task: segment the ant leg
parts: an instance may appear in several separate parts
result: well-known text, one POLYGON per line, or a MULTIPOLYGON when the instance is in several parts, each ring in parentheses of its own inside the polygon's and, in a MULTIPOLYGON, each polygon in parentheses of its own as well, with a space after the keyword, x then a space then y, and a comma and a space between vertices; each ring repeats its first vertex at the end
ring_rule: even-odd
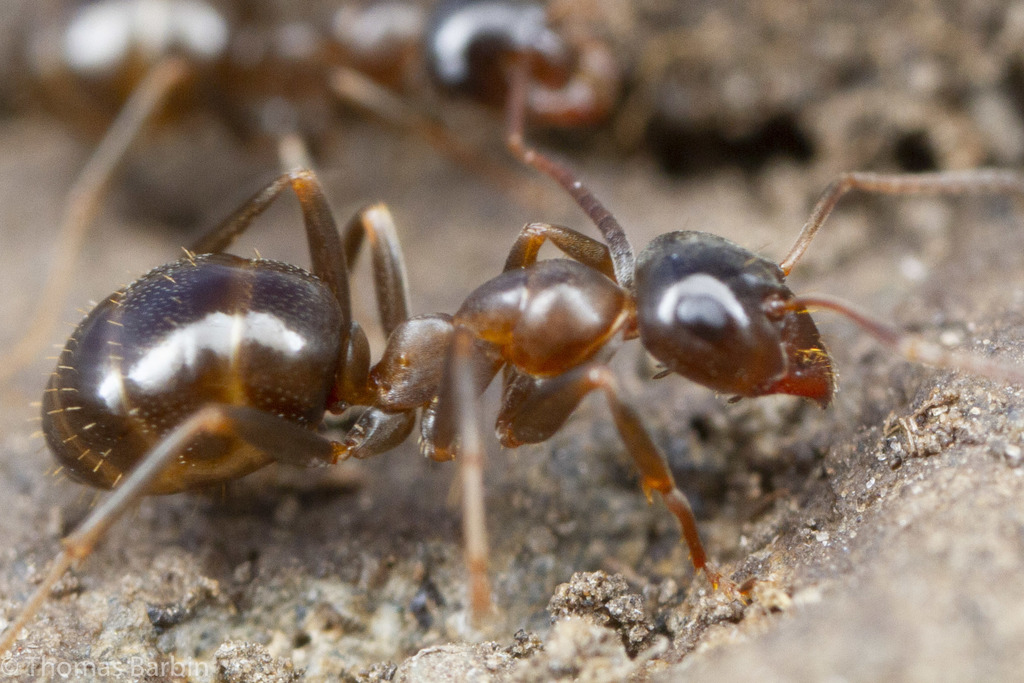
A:
POLYGON ((886 323, 858 311, 850 305, 837 299, 819 296, 798 296, 786 302, 777 302, 771 305, 781 310, 804 310, 808 308, 822 308, 838 313, 854 323, 893 352, 912 362, 930 365, 941 368, 966 372, 996 381, 1020 385, 1024 385, 1024 367, 1002 363, 973 354, 958 353, 916 336, 899 330, 886 323))
MULTIPOLYGON (((343 320, 348 321, 348 328, 342 331, 341 345, 344 362, 339 364, 335 395, 343 403, 363 403, 369 394, 367 383, 370 362, 369 345, 361 328, 352 318, 348 270, 345 249, 322 187, 315 173, 307 169, 297 169, 280 175, 199 240, 191 250, 200 253, 216 253, 224 250, 287 188, 291 188, 300 203, 311 257, 313 274, 320 278, 333 293, 340 307, 343 320)), ((378 296, 395 296, 407 289, 400 255, 386 266, 390 275, 377 275, 378 286, 383 280, 389 288, 383 294, 378 288, 378 296)), ((407 317, 408 302, 397 299, 380 308, 387 310, 386 325, 403 315, 407 317)), ((380 231, 387 232, 386 220, 372 217, 368 221, 380 231)), ((399 254, 396 237, 388 248, 399 254)))
POLYGON ((56 325, 61 307, 59 303, 67 294, 74 276, 74 263, 80 251, 88 229, 98 210, 99 203, 110 181, 130 147, 161 106, 167 96, 189 73, 182 59, 168 58, 153 67, 132 94, 77 177, 68 195, 56 237, 57 248, 42 292, 28 329, 8 354, 4 366, 0 371, 1 382, 31 362, 56 325))
POLYGON ((286 188, 291 188, 297 197, 302 211, 312 263, 312 270, 334 293, 346 319, 351 319, 351 310, 347 270, 341 242, 334 218, 321 185, 315 173, 307 169, 297 169, 282 174, 253 196, 227 218, 194 243, 190 250, 196 253, 218 253, 227 249, 239 235, 249 228, 253 220, 265 211, 286 188))
POLYGON ((390 412, 371 406, 361 413, 354 424, 345 435, 341 442, 348 456, 360 459, 368 458, 392 450, 404 442, 415 426, 416 410, 411 410, 396 412, 390 412))
MULTIPOLYGON (((353 457, 364 458, 389 450, 403 441, 414 426, 416 412, 425 405, 421 426, 423 434, 421 444, 424 455, 440 461, 451 460, 458 416, 450 410, 437 422, 437 396, 444 386, 450 363, 455 329, 450 316, 439 314, 411 318, 398 325, 390 335, 381 359, 372 369, 369 380, 371 394, 364 403, 371 406, 362 413, 343 441, 353 457)), ((475 340, 471 358, 474 387, 473 396, 478 396, 490 382, 503 362, 494 348, 483 341, 475 340)), ((446 393, 445 404, 451 400, 446 393)))
POLYGON ((883 174, 867 172, 850 172, 842 175, 831 183, 821 195, 788 255, 779 263, 784 275, 788 276, 794 266, 804 253, 820 228, 836 206, 841 197, 851 190, 893 195, 926 194, 935 195, 998 194, 1024 194, 1024 175, 1013 171, 994 169, 978 169, 974 170, 911 174, 883 174))
POLYGON ((538 253, 544 242, 548 240, 568 256, 614 280, 615 276, 614 269, 608 247, 604 244, 570 228, 543 223, 535 222, 526 225, 520 232, 506 260, 504 271, 528 267, 536 263, 538 253))
POLYGON ((605 395, 617 429, 641 475, 641 487, 649 502, 653 491, 660 493, 666 505, 678 520, 695 569, 703 572, 716 589, 723 580, 720 574, 709 566, 691 507, 685 495, 678 489, 665 457, 651 438, 635 409, 621 399, 617 379, 607 366, 591 364, 578 367, 562 375, 548 379, 539 379, 524 375, 513 377, 507 385, 497 424, 499 438, 505 447, 515 447, 524 443, 536 443, 546 440, 556 432, 587 394, 600 389, 605 395))
POLYGON ((632 291, 634 287, 634 273, 635 259, 632 247, 623 228, 614 217, 582 182, 566 167, 527 145, 524 140, 524 123, 529 75, 529 62, 523 54, 514 58, 510 73, 510 85, 506 115, 506 144, 511 153, 523 163, 533 167, 554 180, 572 197, 600 231, 608 245, 614 267, 615 279, 623 288, 632 291))
POLYGON ((349 222, 343 230, 343 248, 348 270, 352 270, 365 238, 369 242, 376 297, 381 323, 386 337, 399 325, 409 319, 409 295, 405 262, 392 215, 386 204, 378 203, 361 209, 349 222))
POLYGON ((488 547, 483 476, 485 453, 479 426, 478 401, 480 378, 478 361, 480 354, 477 338, 468 328, 457 326, 454 331, 441 384, 436 399, 424 414, 422 448, 428 456, 437 461, 451 460, 458 453, 461 474, 465 555, 468 575, 471 618, 477 625, 492 608, 491 591, 488 576, 488 547))
MULTIPOLYGON (((342 249, 346 272, 351 272, 364 240, 369 239, 372 256, 372 267, 379 318, 386 338, 409 317, 409 294, 404 259, 392 216, 387 206, 381 203, 362 208, 346 225, 342 239, 342 249)), ((371 406, 374 402, 374 391, 369 382, 370 356, 369 345, 361 328, 352 321, 345 359, 340 368, 344 373, 339 379, 338 394, 352 403, 371 406)), ((392 448, 402 441, 412 428, 408 417, 369 410, 361 416, 349 438, 363 445, 357 452, 357 457, 365 457, 392 448)))
POLYGON ((143 497, 169 466, 173 464, 199 435, 223 435, 236 437, 264 451, 275 460, 303 466, 330 464, 347 455, 343 447, 297 425, 255 409, 215 404, 201 409, 163 438, 115 490, 70 534, 62 540, 63 549, 55 559, 50 570, 0 640, 0 653, 8 651, 20 632, 45 601, 52 589, 68 569, 87 558, 112 525, 124 514, 129 507, 143 497))
POLYGON ((488 570, 489 549, 487 536, 483 473, 484 469, 485 451, 480 432, 475 375, 472 360, 476 337, 465 328, 460 327, 456 329, 451 358, 452 409, 458 411, 458 443, 461 461, 460 467, 463 502, 463 526, 466 562, 469 574, 469 589, 471 613, 477 622, 491 609, 492 604, 488 570))

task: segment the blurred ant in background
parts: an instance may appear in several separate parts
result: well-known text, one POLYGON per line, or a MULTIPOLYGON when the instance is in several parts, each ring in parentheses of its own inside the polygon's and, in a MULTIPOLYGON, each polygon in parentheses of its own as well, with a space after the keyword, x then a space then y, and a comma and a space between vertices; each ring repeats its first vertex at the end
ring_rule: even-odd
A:
POLYGON ((505 165, 489 160, 438 121, 410 104, 405 93, 426 80, 443 93, 464 95, 486 105, 500 107, 507 101, 509 60, 523 58, 529 63, 530 83, 525 116, 538 127, 576 127, 593 125, 607 118, 619 94, 620 75, 608 46, 587 32, 569 26, 562 33, 551 25, 542 4, 501 0, 461 0, 442 2, 428 15, 421 6, 400 2, 382 2, 357 8, 346 5, 315 20, 291 17, 244 3, 213 3, 206 0, 102 0, 35 7, 36 19, 25 44, 23 74, 39 95, 76 127, 103 135, 69 192, 57 233, 48 277, 28 326, 8 355, 0 380, 6 379, 31 362, 51 334, 74 276, 74 265, 106 189, 137 137, 148 125, 201 107, 217 113, 243 140, 274 142, 283 169, 313 166, 307 146, 335 126, 334 104, 351 103, 392 124, 419 134, 449 156, 509 190, 523 183, 505 165))

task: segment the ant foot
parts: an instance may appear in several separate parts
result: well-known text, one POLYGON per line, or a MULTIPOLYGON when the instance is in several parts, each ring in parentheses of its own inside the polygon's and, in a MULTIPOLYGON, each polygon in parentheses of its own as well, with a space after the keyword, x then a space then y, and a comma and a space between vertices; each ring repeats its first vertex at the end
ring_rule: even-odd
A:
POLYGON ((737 584, 729 578, 709 565, 705 565, 702 570, 713 589, 729 600, 742 602, 744 604, 750 604, 750 593, 757 579, 749 579, 742 584, 737 584))

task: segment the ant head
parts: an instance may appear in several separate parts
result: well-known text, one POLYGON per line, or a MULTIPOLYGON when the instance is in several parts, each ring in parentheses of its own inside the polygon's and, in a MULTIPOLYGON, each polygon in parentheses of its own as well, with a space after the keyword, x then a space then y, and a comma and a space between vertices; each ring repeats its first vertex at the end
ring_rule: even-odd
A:
POLYGON ((644 347, 668 369, 720 392, 749 397, 783 392, 812 399, 824 407, 830 402, 835 387, 830 357, 821 342, 817 328, 807 311, 788 309, 782 304, 793 297, 777 265, 723 238, 705 233, 685 231, 661 235, 645 248, 636 262, 637 323, 644 347))

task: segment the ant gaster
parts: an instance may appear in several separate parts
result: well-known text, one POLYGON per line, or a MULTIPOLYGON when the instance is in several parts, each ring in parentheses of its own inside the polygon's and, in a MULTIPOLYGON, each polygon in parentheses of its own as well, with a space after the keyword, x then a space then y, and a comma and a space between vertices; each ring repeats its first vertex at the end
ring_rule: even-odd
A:
POLYGON ((311 166, 304 148, 281 141, 321 136, 332 124, 332 105, 337 99, 371 111, 375 116, 417 132, 445 153, 509 190, 523 189, 523 181, 481 155, 438 122, 409 105, 400 93, 427 74, 433 87, 493 105, 505 104, 507 86, 502 74, 514 54, 528 57, 532 82, 524 105, 531 123, 544 126, 572 127, 598 123, 608 116, 619 92, 620 74, 608 46, 582 30, 553 30, 540 3, 499 0, 444 1, 427 17, 420 6, 398 2, 340 7, 329 20, 305 21, 271 15, 240 5, 199 0, 103 0, 77 3, 60 11, 43 4, 39 25, 26 40, 24 72, 42 96, 80 128, 105 134, 71 189, 58 232, 50 273, 31 323, 9 353, 0 380, 28 364, 54 328, 61 302, 73 281, 73 267, 104 192, 135 139, 150 121, 199 106, 214 111, 243 138, 277 141, 283 167, 311 166))

